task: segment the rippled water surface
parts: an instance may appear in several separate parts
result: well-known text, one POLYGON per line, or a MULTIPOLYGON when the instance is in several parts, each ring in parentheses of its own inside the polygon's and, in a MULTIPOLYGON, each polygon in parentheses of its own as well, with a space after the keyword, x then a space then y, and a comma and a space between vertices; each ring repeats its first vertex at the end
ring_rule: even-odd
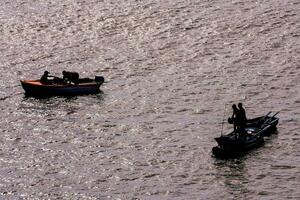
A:
MULTIPOLYGON (((1 0, 0 5, 0 118, 0 199, 209 199, 300 199, 300 128, 300 4, 299 0, 167 0, 163 1, 157 0, 74 0, 1 0), (220 135, 222 130, 222 120, 230 115, 231 103, 244 102, 248 117, 256 117, 271 111, 280 111, 278 133, 268 138, 264 146, 239 159, 219 160, 211 156, 211 149, 216 143, 213 138, 220 135), (83 78, 102 74, 106 79, 100 94, 74 97, 57 97, 37 99, 25 96, 18 80, 39 78, 45 69, 60 77, 62 70, 78 71, 83 78)), ((233 128, 225 123, 224 133, 233 128)))

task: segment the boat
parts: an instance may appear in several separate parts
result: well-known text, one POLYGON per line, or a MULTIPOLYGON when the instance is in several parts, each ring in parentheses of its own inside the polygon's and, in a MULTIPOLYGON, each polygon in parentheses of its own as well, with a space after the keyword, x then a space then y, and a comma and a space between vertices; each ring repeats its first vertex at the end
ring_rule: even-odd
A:
POLYGON ((279 113, 277 111, 273 116, 269 116, 270 112, 267 115, 247 120, 246 126, 242 134, 240 133, 236 133, 233 131, 225 135, 221 135, 220 137, 214 138, 219 145, 212 148, 212 152, 215 157, 237 157, 252 149, 261 145, 264 143, 264 137, 268 136, 276 131, 276 127, 280 119, 275 116, 279 113))
POLYGON ((40 80, 21 80, 21 84, 24 90, 25 90, 25 94, 31 96, 69 96, 87 94, 96 94, 100 92, 100 87, 103 83, 104 81, 104 77, 100 76, 95 76, 95 79, 85 78, 81 78, 79 79, 77 84, 65 83, 62 78, 55 77, 54 79, 48 80, 46 84, 41 82, 40 80))

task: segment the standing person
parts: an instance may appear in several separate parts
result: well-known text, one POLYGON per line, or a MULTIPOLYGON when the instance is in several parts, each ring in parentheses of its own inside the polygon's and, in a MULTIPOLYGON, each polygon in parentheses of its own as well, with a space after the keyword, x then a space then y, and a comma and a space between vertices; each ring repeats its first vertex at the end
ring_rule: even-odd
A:
POLYGON ((234 127, 234 132, 237 133, 238 126, 239 122, 238 115, 239 110, 237 108, 236 104, 234 104, 232 105, 233 113, 231 119, 232 119, 234 127))
POLYGON ((241 129, 241 133, 242 131, 243 133, 246 126, 246 123, 247 121, 245 109, 243 107, 242 103, 238 103, 238 109, 239 107, 238 112, 238 116, 240 124, 240 127, 239 128, 241 129))

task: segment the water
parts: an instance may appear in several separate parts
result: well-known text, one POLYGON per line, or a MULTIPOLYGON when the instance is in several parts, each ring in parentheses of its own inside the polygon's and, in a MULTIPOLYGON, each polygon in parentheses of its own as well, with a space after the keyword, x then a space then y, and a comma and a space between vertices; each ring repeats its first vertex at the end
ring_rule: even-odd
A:
MULTIPOLYGON (((0 199, 7 199, 289 199, 300 199, 300 163, 299 142, 300 100, 300 65, 300 14, 300 2, 296 0, 251 0, 246 2, 241 0, 204 0, 200 1, 182 0, 119 1, 83 0, 47 1, 1 0, 0 5, 0 71, 1 75, 0 86, 1 131, 0 140, 0 199), (221 134, 224 111, 226 119, 231 113, 231 103, 243 102, 249 117, 256 117, 271 111, 280 111, 278 133, 270 137, 263 146, 238 159, 219 160, 211 157, 211 149, 216 143, 213 139, 221 134), (78 71, 83 78, 102 74, 106 79, 100 94, 68 98, 58 97, 37 99, 25 96, 18 80, 23 79, 39 78, 45 69, 60 77, 62 70, 78 71)), ((224 133, 233 128, 225 123, 224 133)))

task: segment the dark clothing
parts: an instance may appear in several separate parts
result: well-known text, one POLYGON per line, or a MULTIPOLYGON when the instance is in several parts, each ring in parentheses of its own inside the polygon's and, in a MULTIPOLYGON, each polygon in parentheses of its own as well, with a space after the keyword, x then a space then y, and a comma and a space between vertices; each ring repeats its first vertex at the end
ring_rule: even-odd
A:
POLYGON ((239 120, 240 128, 245 128, 247 119, 246 116, 245 109, 241 107, 240 107, 238 111, 238 116, 239 120))
POLYGON ((63 71, 63 80, 67 83, 71 83, 71 82, 77 85, 79 81, 79 74, 76 72, 71 72, 63 71))
POLYGON ((49 84, 48 75, 47 73, 44 73, 40 79, 40 82, 43 84, 49 84))
POLYGON ((235 104, 232 107, 233 110, 232 119, 234 126, 234 132, 236 133, 236 137, 238 137, 238 135, 243 134, 245 132, 246 122, 247 122, 245 110, 242 106, 243 105, 239 103, 238 109, 235 104))
POLYGON ((236 132, 238 128, 238 109, 235 107, 233 107, 232 121, 233 121, 234 128, 234 132, 236 132))

